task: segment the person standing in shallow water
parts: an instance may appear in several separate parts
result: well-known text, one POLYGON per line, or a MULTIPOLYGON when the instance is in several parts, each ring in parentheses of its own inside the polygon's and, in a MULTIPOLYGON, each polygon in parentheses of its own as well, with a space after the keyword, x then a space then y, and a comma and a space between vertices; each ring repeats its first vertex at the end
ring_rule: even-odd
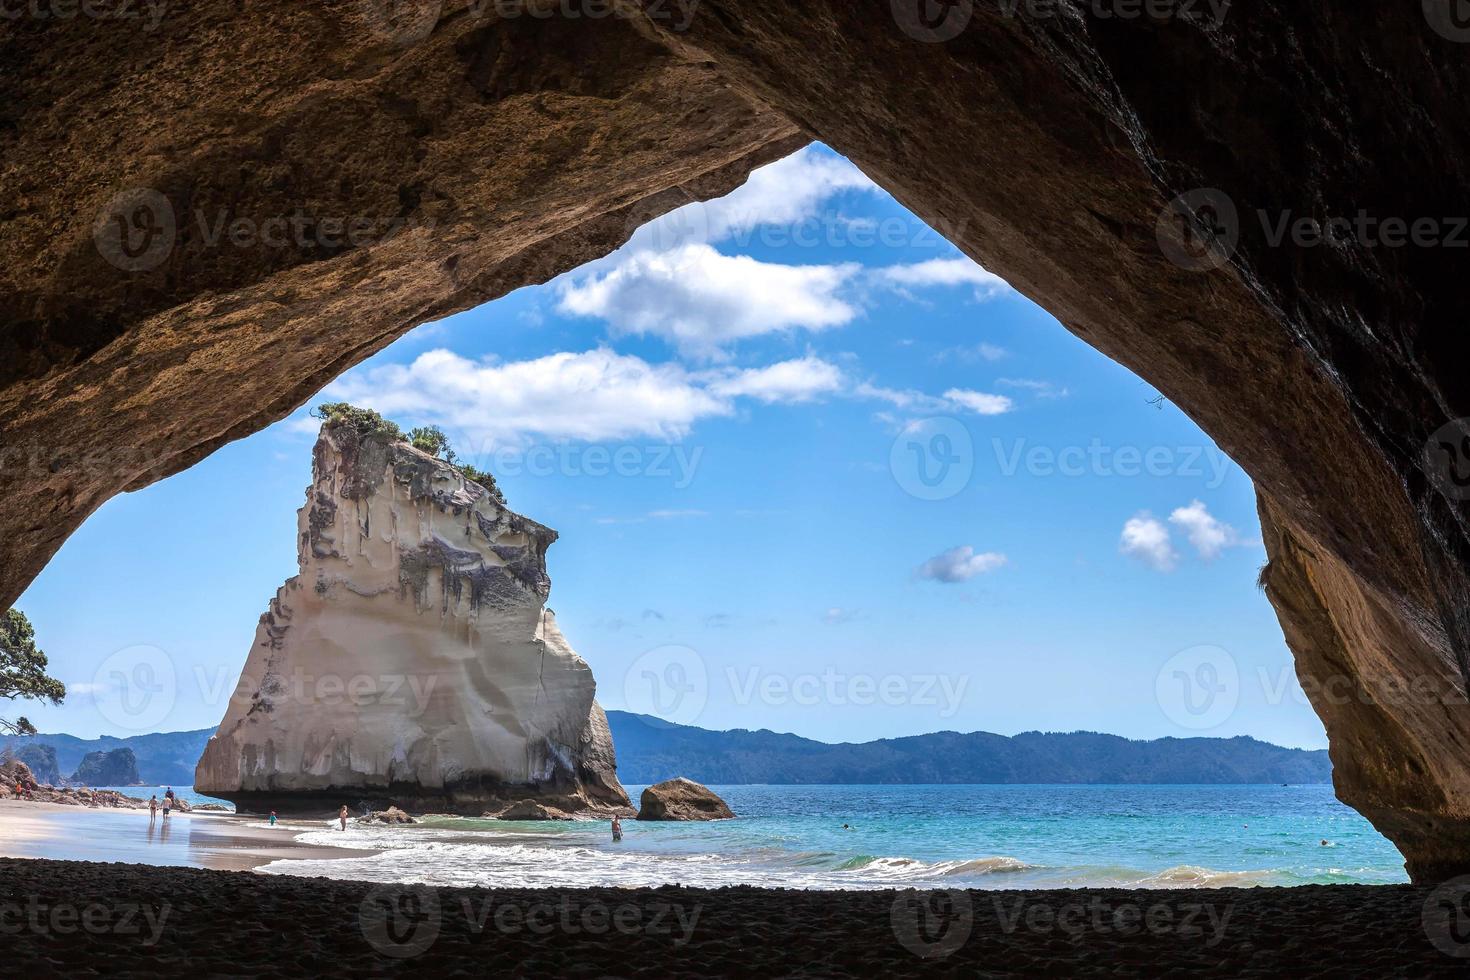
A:
POLYGON ((273 827, 277 821, 277 815, 275 810, 271 810, 269 814, 269 825, 273 827))
POLYGON ((150 797, 149 804, 150 820, 156 819, 159 804, 156 793, 150 797))
POLYGON ((622 827, 620 817, 616 815, 612 819, 611 826, 612 838, 615 843, 622 840, 622 827))
POLYGON ((348 807, 344 804, 340 809, 339 814, 340 828, 344 833, 347 828, 348 814, 348 807))

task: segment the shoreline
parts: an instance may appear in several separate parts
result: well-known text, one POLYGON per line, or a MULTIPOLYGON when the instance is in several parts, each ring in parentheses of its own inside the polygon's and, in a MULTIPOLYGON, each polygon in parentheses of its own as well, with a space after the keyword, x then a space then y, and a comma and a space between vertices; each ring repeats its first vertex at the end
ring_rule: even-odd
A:
POLYGON ((569 976, 787 976, 796 961, 805 975, 847 977, 927 975, 1098 975, 1218 972, 1226 975, 1463 976, 1470 943, 1425 930, 1425 910, 1435 908, 1435 890, 1407 885, 1344 885, 1150 892, 1110 889, 919 892, 905 891, 804 891, 750 888, 509 889, 443 888, 128 864, 0 858, 0 920, 6 925, 6 965, 46 974, 155 975, 168 964, 186 965, 192 973, 348 974, 407 968, 410 972, 569 976))
POLYGON ((371 857, 381 852, 375 849, 314 846, 298 842, 297 835, 317 827, 281 822, 274 828, 259 826, 263 818, 211 811, 176 811, 168 818, 151 818, 147 810, 128 808, 94 808, 40 801, 0 800, 0 857, 33 860, 76 860, 229 871, 254 871, 281 859, 318 860, 371 857))

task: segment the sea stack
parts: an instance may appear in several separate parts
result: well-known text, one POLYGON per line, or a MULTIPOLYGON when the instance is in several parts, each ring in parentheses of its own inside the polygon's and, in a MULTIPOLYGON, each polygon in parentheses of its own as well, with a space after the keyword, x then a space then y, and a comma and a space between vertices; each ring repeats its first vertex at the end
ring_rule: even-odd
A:
POLYGON ((195 789, 231 801, 243 812, 322 812, 348 806, 475 814, 528 798, 571 812, 625 809, 629 799, 617 779, 610 733, 589 665, 572 650, 545 604, 551 590, 544 557, 557 532, 506 509, 500 497, 448 462, 413 447, 376 414, 355 409, 348 417, 329 416, 314 447, 312 484, 298 516, 298 575, 284 583, 262 616, 236 693, 196 768, 195 789))

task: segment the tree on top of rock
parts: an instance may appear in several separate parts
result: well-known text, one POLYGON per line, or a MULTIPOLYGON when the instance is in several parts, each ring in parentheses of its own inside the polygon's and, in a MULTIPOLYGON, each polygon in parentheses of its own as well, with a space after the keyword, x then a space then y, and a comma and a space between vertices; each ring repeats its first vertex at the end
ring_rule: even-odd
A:
MULTIPOLYGON (((64 684, 46 674, 47 657, 35 644, 33 628, 26 616, 18 609, 10 608, 0 620, 0 697, 10 700, 18 698, 44 700, 56 705, 61 703, 66 693, 64 684)), ((34 735, 36 730, 26 717, 19 717, 13 722, 0 717, 0 733, 23 735, 34 735)))
POLYGON ((323 420, 330 427, 347 426, 356 430, 360 437, 379 435, 391 442, 404 441, 404 436, 399 426, 373 410, 360 408, 345 402, 324 403, 311 411, 312 416, 323 420))

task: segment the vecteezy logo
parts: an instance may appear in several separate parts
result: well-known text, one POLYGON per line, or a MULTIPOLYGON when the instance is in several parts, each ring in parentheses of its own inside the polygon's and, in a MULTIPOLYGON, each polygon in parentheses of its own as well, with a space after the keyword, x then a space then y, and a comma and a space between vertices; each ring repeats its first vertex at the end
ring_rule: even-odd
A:
POLYGON ((1239 700, 1240 688, 1238 667, 1233 657, 1224 649, 1214 646, 1197 646, 1176 653, 1163 665, 1156 678, 1156 698, 1165 715, 1178 726, 1194 730, 1216 728, 1231 716, 1239 700))
POLYGON ((677 724, 690 724, 698 718, 707 702, 709 686, 707 669, 702 657, 690 647, 675 645, 665 645, 645 652, 633 663, 625 676, 624 691, 625 703, 630 711, 652 715, 677 724))
POLYGON ((1457 418, 1438 428, 1426 443, 1423 452, 1425 473, 1438 490, 1446 497, 1453 500, 1470 500, 1470 418, 1457 418))
POLYGON ((100 255, 114 267, 127 272, 144 272, 157 268, 170 256, 176 240, 177 228, 175 212, 169 200, 157 191, 150 188, 136 188, 117 193, 99 213, 93 225, 93 241, 100 255))
POLYGON ((1470 43, 1470 0, 1422 0, 1423 11, 1429 26, 1438 34, 1448 40, 1460 43, 1470 43))
POLYGON ((908 890, 897 895, 890 911, 890 924, 895 937, 904 948, 924 959, 943 959, 962 948, 969 938, 973 927, 973 908, 970 894, 964 890, 908 890))
POLYGON ((1421 922, 1426 935, 1434 946, 1447 955, 1458 958, 1470 958, 1470 876, 1460 876, 1442 883, 1431 892, 1421 909, 1421 922))
POLYGON ((176 671, 171 658, 162 649, 147 645, 135 645, 116 651, 104 660, 95 673, 91 687, 98 711, 107 720, 118 727, 140 731, 156 729, 170 714, 177 695, 176 671))
POLYGON ((1207 271, 1219 268, 1229 261, 1238 246, 1240 230, 1238 211, 1232 199, 1221 190, 1214 188, 1199 188, 1177 196, 1161 212, 1156 223, 1156 237, 1162 252, 1173 264, 1189 271, 1207 271))
POLYGON ((963 423, 952 417, 931 417, 910 423, 899 433, 890 450, 890 470, 902 490, 917 498, 932 501, 950 498, 961 492, 969 483, 974 468, 974 447, 969 431, 963 423))
POLYGON ((382 885, 370 890, 359 906, 359 924, 362 934, 369 944, 382 955, 397 959, 407 959, 424 953, 438 938, 442 921, 442 911, 437 891, 426 886, 402 885, 382 885))
POLYGON ((397 46, 407 48, 419 43, 429 36, 437 25, 442 15, 443 0, 360 0, 366 19, 374 31, 397 46))
POLYGON ((942 43, 958 37, 970 23, 974 14, 974 0, 891 0, 891 9, 894 20, 907 35, 916 40, 929 43, 942 43))

